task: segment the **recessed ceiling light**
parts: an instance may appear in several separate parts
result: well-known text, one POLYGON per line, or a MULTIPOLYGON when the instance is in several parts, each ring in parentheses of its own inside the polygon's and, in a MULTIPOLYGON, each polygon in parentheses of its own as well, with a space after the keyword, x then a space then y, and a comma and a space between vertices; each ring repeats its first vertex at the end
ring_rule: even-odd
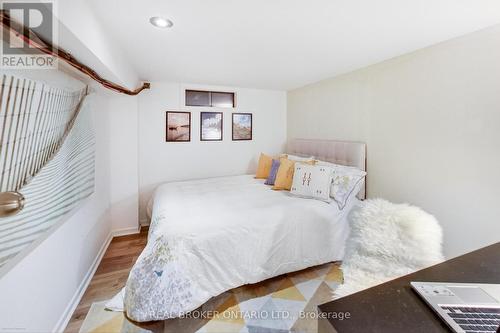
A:
POLYGON ((152 25, 159 28, 169 28, 173 26, 173 22, 172 21, 162 17, 154 16, 156 17, 151 17, 150 20, 149 20, 152 25))

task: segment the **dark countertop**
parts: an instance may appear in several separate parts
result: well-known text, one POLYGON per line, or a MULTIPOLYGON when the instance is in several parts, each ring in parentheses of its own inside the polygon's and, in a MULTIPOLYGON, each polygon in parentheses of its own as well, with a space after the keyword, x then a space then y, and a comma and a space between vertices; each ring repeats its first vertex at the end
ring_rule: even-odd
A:
POLYGON ((438 282, 481 283, 500 284, 500 242, 489 246, 385 283, 348 296, 319 306, 320 313, 331 318, 321 320, 319 332, 381 332, 385 333, 394 332, 450 332, 446 325, 423 301, 411 288, 410 281, 438 282), (350 318, 342 320, 331 317, 334 312, 350 312, 350 318))

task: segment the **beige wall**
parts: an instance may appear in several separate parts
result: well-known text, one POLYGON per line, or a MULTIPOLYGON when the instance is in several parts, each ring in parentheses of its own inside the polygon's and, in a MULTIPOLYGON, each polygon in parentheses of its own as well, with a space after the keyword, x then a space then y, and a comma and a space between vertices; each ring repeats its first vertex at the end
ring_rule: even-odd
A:
POLYGON ((395 202, 407 202, 420 206, 437 217, 445 230, 445 254, 450 257, 500 240, 500 25, 471 34, 338 77, 288 92, 287 138, 316 138, 366 141, 368 151, 368 197, 382 197, 395 202))

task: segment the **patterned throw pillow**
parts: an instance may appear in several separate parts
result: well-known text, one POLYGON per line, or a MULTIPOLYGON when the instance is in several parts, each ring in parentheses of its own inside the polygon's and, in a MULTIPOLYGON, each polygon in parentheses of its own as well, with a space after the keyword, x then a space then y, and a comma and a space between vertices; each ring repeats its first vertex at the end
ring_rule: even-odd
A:
POLYGON ((321 200, 327 202, 331 202, 330 194, 332 179, 332 168, 325 166, 309 165, 298 163, 295 166, 295 170, 291 190, 291 194, 302 197, 321 200))
POLYGON ((275 159, 273 159, 271 169, 268 177, 266 181, 265 182, 266 185, 274 185, 277 173, 280 165, 280 161, 275 159))
POLYGON ((332 168, 333 172, 333 179, 330 192, 330 196, 336 201, 341 211, 346 205, 348 200, 358 194, 362 187, 365 177, 367 173, 355 167, 342 165, 318 160, 315 164, 332 168))
POLYGON ((364 177, 366 176, 366 172, 355 168, 341 167, 333 168, 333 180, 330 193, 334 200, 337 202, 338 206, 341 210, 346 206, 347 202, 351 196, 355 196, 361 188, 359 185, 364 181, 364 177))

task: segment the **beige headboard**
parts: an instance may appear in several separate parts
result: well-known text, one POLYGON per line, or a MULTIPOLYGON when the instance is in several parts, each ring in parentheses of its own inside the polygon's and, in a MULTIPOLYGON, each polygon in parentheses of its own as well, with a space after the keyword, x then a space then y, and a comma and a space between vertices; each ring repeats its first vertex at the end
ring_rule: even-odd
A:
MULTIPOLYGON (((366 172, 366 144, 359 142, 340 141, 330 140, 297 139, 293 139, 288 142, 287 153, 306 156, 314 156, 314 158, 337 164, 356 167, 366 172)), ((365 181, 365 185, 358 195, 358 198, 365 199, 366 195, 366 178, 365 181)))

